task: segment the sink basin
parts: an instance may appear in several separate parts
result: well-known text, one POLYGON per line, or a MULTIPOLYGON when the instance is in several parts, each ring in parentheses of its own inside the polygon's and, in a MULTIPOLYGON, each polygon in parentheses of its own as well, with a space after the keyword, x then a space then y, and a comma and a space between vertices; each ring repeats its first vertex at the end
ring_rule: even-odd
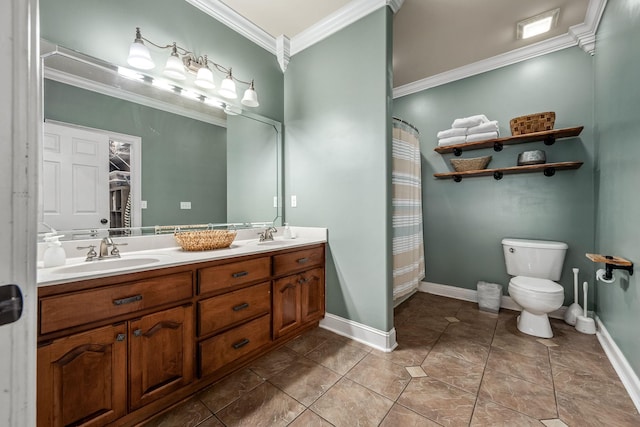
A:
POLYGON ((142 266, 155 263, 160 261, 160 258, 150 257, 137 257, 135 258, 120 258, 104 260, 100 260, 56 268, 56 269, 51 272, 58 274, 66 274, 81 273, 96 272, 142 266))
POLYGON ((287 242, 283 240, 274 240, 270 241, 261 241, 263 242, 258 241, 256 244, 260 246, 276 246, 286 244, 287 242))

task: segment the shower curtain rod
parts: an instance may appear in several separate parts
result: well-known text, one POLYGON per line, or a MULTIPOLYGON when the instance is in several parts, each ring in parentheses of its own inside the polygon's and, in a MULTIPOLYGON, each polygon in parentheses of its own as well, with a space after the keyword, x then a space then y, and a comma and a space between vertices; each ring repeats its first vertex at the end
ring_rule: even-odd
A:
POLYGON ((418 129, 413 125, 411 123, 407 122, 404 120, 394 116, 393 119, 399 121, 404 124, 408 126, 414 130, 419 134, 420 133, 418 129))

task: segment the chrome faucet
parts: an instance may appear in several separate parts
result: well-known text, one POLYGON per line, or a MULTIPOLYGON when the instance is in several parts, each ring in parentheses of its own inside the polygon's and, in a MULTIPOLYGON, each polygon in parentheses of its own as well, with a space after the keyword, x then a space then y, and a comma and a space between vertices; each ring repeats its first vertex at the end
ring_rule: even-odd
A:
POLYGON ((268 227, 262 232, 258 233, 260 242, 267 241, 273 241, 274 239, 272 234, 273 232, 277 232, 277 229, 273 227, 268 227))
POLYGON ((86 261, 100 260, 110 258, 120 258, 120 252, 117 246, 126 245, 128 243, 116 243, 110 238, 112 237, 107 236, 102 239, 100 243, 99 251, 100 252, 96 253, 94 244, 86 247, 77 247, 78 250, 85 249, 90 249, 86 257, 86 261), (110 246, 112 248, 110 252, 109 250, 110 246))

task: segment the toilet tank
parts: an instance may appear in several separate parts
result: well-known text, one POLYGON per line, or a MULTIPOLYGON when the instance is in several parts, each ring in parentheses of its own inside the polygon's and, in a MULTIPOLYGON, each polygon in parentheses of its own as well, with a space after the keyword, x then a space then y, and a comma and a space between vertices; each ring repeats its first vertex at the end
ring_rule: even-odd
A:
POLYGON ((562 242, 505 238, 502 242, 505 261, 508 274, 512 276, 523 276, 547 279, 555 281, 559 280, 561 275, 566 252, 568 248, 567 244, 562 242))

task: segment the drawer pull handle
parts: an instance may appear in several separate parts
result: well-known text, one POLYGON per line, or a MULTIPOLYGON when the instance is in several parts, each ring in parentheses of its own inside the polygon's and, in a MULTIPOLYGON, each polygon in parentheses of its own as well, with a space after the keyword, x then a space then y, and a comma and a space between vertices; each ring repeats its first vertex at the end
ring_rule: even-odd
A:
POLYGON ((130 297, 119 299, 113 300, 113 304, 116 305, 122 305, 140 301, 143 299, 142 295, 136 295, 130 297))
POLYGON ((309 260, 309 258, 305 257, 303 258, 301 258, 297 260, 297 263, 302 264, 304 264, 308 262, 309 260))
POLYGON ((133 335, 134 333, 134 336, 138 337, 142 335, 142 329, 138 329, 134 330, 133 335))
POLYGON ((300 284, 304 284, 310 281, 309 280, 308 278, 302 278, 298 280, 299 285, 300 284))
POLYGON ((233 348, 236 349, 236 350, 241 348, 250 343, 250 340, 245 338, 240 341, 234 344, 233 343, 233 348))
POLYGON ((233 279, 234 278, 239 278, 248 275, 248 272, 246 271, 240 271, 242 272, 237 272, 232 274, 233 279))
POLYGON ((245 302, 239 305, 232 307, 233 311, 240 311, 249 307, 249 304, 245 302))
POLYGON ((118 333, 116 337, 116 341, 120 342, 125 340, 126 336, 126 334, 122 333, 118 333))

